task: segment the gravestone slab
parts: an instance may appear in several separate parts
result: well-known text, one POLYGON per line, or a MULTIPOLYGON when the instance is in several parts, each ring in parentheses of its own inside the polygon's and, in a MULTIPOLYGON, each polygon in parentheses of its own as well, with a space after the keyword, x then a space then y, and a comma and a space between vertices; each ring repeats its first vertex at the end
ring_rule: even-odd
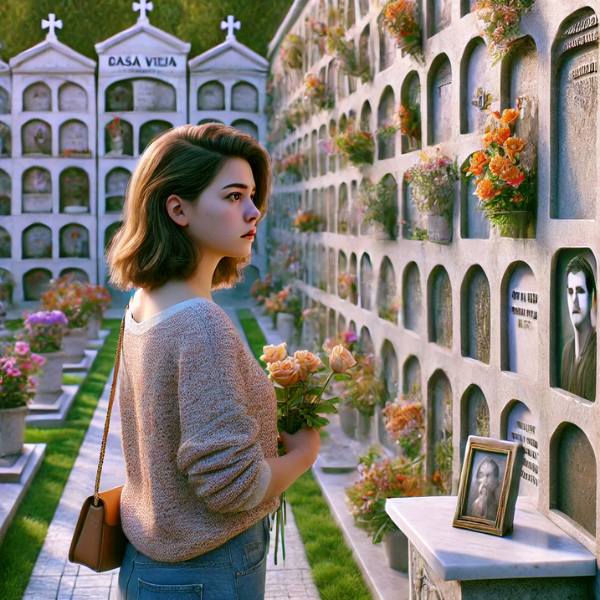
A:
POLYGON ((451 65, 448 59, 445 57, 438 66, 436 73, 433 79, 430 92, 432 97, 432 112, 431 116, 432 124, 432 144, 438 144, 450 138, 452 131, 452 86, 453 82, 451 65))
POLYGON ((50 155, 52 151, 52 133, 50 125, 44 121, 38 120, 32 120, 25 124, 22 129, 23 154, 38 154, 50 155))
POLYGON ((216 81, 212 82, 209 82, 201 86, 198 91, 198 110, 225 110, 225 91, 223 85, 216 81))
POLYGON ((27 259, 30 258, 52 258, 52 232, 50 228, 44 225, 38 224, 30 227, 23 232, 23 258, 27 259))
POLYGON ((157 80, 140 78, 132 81, 134 100, 134 111, 138 112, 165 111, 176 111, 176 98, 175 89, 171 85, 157 80))
POLYGON ((23 103, 24 111, 34 111, 38 112, 43 111, 51 111, 51 92, 47 85, 41 82, 30 85, 23 93, 23 103))
POLYGON ((59 90, 59 110, 63 112, 87 112, 87 92, 80 86, 73 83, 64 83, 59 90))
POLYGON ((258 91, 252 84, 241 82, 234 85, 232 89, 232 110, 247 112, 258 112, 258 91))
POLYGON ((84 123, 77 121, 73 121, 65 123, 61 126, 59 144, 61 154, 80 154, 88 151, 88 131, 87 127, 84 123))

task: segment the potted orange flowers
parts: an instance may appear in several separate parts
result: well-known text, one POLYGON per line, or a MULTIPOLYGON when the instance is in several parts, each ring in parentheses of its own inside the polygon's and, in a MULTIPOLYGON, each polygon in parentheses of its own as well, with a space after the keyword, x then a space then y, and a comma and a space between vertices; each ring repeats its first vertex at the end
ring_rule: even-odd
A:
POLYGON ((472 155, 469 165, 463 169, 467 177, 474 177, 476 185, 475 193, 479 199, 478 208, 484 211, 492 223, 498 227, 502 237, 523 238, 528 236, 528 230, 535 211, 536 180, 535 163, 535 147, 525 140, 514 135, 514 126, 520 114, 519 109, 505 109, 502 115, 497 111, 490 113, 483 137, 484 148, 472 155))

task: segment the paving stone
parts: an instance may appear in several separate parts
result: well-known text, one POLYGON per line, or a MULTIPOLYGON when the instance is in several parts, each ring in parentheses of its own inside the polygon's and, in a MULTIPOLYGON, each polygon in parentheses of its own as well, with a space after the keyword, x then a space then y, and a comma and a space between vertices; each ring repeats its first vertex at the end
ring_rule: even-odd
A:
POLYGON ((60 585, 56 599, 57 600, 71 600, 73 592, 75 586, 76 576, 64 576, 61 578, 60 585))

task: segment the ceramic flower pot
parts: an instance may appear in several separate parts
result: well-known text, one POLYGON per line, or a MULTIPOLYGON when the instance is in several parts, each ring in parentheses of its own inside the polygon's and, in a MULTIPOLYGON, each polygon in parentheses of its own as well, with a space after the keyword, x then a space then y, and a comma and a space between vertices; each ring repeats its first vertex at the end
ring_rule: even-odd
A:
POLYGON ((85 327, 75 328, 69 329, 67 333, 63 338, 63 344, 65 352, 66 352, 65 363, 79 363, 85 358, 85 349, 87 342, 87 335, 88 329, 86 325, 85 327))
POLYGON ((528 230, 533 217, 533 211, 512 211, 510 212, 501 212, 495 214, 502 217, 502 222, 498 226, 501 237, 514 238, 528 238, 528 230))
POLYGON ((436 243, 450 243, 452 240, 452 231, 448 220, 446 217, 437 215, 427 215, 427 227, 428 241, 436 243))
POLYGON ((294 324, 295 318, 292 313, 280 312, 277 314, 276 327, 278 332, 283 342, 286 342, 288 349, 290 349, 295 335, 295 326, 294 324))
POLYGON ((345 435, 353 439, 356 439, 357 418, 358 418, 356 409, 348 405, 344 405, 339 407, 339 418, 340 426, 345 435))
POLYGON ((102 311, 96 311, 98 312, 90 317, 87 324, 88 328, 87 339, 90 340, 97 340, 99 337, 99 333, 101 325, 102 319, 102 311))
POLYGON ((408 563, 409 555, 408 540, 405 534, 399 530, 387 530, 383 535, 383 542, 388 561, 390 568, 406 573, 408 572, 408 563))
POLYGON ((59 398, 62 393, 63 367, 67 354, 63 349, 58 351, 49 353, 38 353, 47 360, 40 368, 40 372, 38 376, 39 382, 34 399, 34 404, 52 404, 59 398))
POLYGON ((26 422, 25 420, 29 410, 26 405, 21 407, 6 409, 0 409, 0 457, 18 454, 21 453, 24 441, 24 435, 26 422))
POLYGON ((373 433, 373 416, 365 414, 358 410, 357 425, 357 430, 356 436, 358 441, 366 443, 372 443, 373 433))

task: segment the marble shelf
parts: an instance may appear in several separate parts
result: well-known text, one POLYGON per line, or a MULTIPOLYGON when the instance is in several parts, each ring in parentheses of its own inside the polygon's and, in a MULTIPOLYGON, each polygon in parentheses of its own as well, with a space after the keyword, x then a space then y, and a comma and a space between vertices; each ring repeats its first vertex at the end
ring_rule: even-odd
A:
POLYGON ((596 574, 596 560, 594 555, 538 511, 533 501, 525 497, 518 498, 514 520, 514 530, 509 536, 500 537, 452 527, 456 504, 456 496, 438 496, 434 497, 387 499, 386 511, 433 570, 444 581, 463 581, 489 579, 509 579, 592 576, 596 574))

